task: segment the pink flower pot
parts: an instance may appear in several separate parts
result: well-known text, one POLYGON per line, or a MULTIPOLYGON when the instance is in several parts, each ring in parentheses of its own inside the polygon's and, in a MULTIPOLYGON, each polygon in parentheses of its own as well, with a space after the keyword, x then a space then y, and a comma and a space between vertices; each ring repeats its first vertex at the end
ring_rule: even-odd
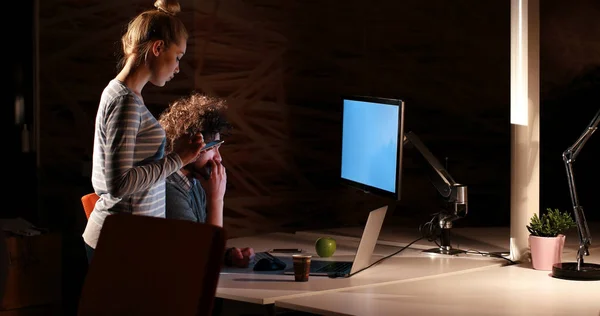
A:
POLYGON ((552 270, 552 266, 556 263, 562 262, 562 254, 566 236, 561 234, 556 237, 541 237, 530 235, 529 238, 529 244, 530 248, 532 265, 535 270, 552 270))

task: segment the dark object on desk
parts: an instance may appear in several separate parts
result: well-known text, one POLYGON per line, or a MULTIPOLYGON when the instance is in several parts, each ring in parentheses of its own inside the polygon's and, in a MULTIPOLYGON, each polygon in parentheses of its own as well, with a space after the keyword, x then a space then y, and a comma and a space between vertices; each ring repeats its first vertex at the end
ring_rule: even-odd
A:
POLYGON ((265 257, 258 260, 255 264, 253 268, 254 271, 274 271, 281 270, 285 269, 286 265, 286 263, 277 258, 273 256, 269 256, 271 257, 265 257))
POLYGON ((302 253, 302 249, 300 248, 274 248, 267 251, 270 253, 302 253))

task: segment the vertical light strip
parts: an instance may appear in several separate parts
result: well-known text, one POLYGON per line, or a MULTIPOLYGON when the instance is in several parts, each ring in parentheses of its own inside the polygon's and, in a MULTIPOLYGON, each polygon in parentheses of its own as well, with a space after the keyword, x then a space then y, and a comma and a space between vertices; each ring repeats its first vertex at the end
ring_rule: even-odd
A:
POLYGON ((511 124, 527 125, 528 119, 528 91, 527 87, 528 77, 527 70, 528 66, 528 29, 527 8, 528 0, 512 0, 511 3, 511 64, 511 105, 510 118, 511 124))
POLYGON ((540 146, 539 119, 539 0, 511 0, 511 156, 510 251, 512 260, 517 261, 527 260, 529 251, 528 239, 529 233, 525 227, 533 214, 539 214, 539 150, 540 146))

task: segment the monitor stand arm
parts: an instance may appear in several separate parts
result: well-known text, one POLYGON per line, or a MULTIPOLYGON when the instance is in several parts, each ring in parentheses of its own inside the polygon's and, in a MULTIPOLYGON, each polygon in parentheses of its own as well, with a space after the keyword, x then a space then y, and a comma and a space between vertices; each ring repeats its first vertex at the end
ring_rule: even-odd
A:
POLYGON ((466 252, 462 250, 452 248, 450 242, 450 231, 453 221, 466 216, 468 210, 467 187, 454 181, 452 177, 442 165, 419 138, 414 132, 407 132, 404 137, 403 146, 411 145, 416 148, 421 155, 428 163, 432 167, 433 175, 430 179, 432 183, 447 203, 446 209, 437 215, 438 225, 441 230, 440 237, 441 242, 440 247, 425 251, 427 252, 452 255, 466 252))

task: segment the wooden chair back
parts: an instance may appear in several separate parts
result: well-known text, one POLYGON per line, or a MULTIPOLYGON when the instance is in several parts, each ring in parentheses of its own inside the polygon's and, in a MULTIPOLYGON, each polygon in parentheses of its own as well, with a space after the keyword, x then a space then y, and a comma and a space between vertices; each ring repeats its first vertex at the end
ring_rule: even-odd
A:
POLYGON ((225 248, 225 236, 223 228, 212 225, 181 220, 167 219, 135 215, 117 214, 106 217, 83 287, 78 308, 78 314, 83 316, 94 315, 143 315, 206 316, 211 315, 225 248))

